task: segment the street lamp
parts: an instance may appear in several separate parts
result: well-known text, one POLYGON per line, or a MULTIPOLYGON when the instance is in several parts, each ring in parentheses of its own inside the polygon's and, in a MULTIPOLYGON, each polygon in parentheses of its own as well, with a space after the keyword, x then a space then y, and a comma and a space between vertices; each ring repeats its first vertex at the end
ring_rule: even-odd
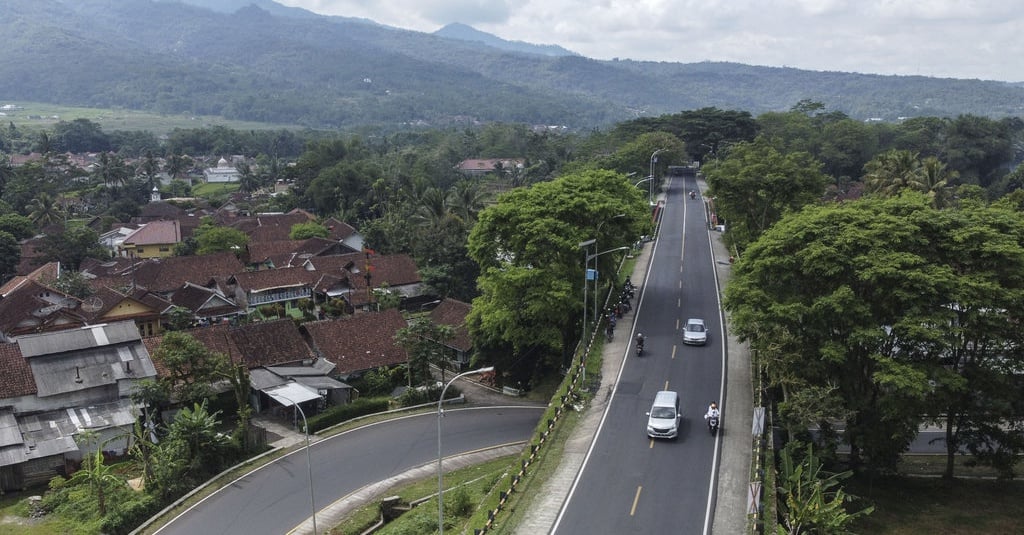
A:
POLYGON ((596 239, 590 239, 579 243, 578 248, 585 248, 585 263, 583 291, 583 329, 581 337, 581 340, 585 340, 587 333, 587 312, 588 304, 587 295, 589 275, 589 261, 588 250, 590 246, 596 244, 596 239))
POLYGON ((292 404, 299 412, 302 416, 304 424, 305 436, 305 445, 307 460, 307 466, 309 478, 310 499, 312 516, 313 534, 316 535, 317 531, 316 512, 313 483, 313 474, 311 466, 309 432, 308 424, 304 412, 298 403, 283 395, 275 392, 274 395, 284 399, 292 404))
POLYGON ((651 179, 651 183, 649 185, 649 203, 653 205, 653 189, 654 169, 654 165, 657 161, 657 154, 667 150, 663 148, 657 150, 652 153, 650 161, 650 173, 649 178, 651 179))
MULTIPOLYGON (((594 306, 595 310, 595 314, 594 319, 597 320, 597 285, 598 265, 595 257, 594 275, 592 279, 594 282, 595 290, 594 294, 595 304, 594 306)), ((600 232, 603 225, 609 221, 625 217, 626 213, 619 213, 599 223, 596 230, 597 239, 601 237, 600 232)), ((585 269, 589 267, 589 261, 585 264, 585 269)), ((597 247, 595 242, 594 246, 596 253, 597 247)), ((586 305, 586 298, 583 303, 586 305)), ((585 328, 585 321, 584 326, 585 328)))
POLYGON ((443 410, 442 406, 447 388, 456 380, 464 376, 489 372, 494 370, 493 366, 482 368, 461 373, 456 375, 446 383, 442 390, 438 403, 437 426, 438 459, 437 464, 438 486, 438 525, 439 535, 443 535, 443 489, 442 448, 442 423, 443 410))
MULTIPOLYGON (((628 250, 632 247, 626 246, 619 247, 607 250, 590 255, 586 256, 586 264, 589 265, 589 261, 598 257, 605 254, 618 251, 628 250)), ((598 302, 596 294, 597 283, 595 277, 595 297, 594 310, 595 322, 597 321, 598 313, 597 309, 598 307, 598 302)), ((595 261, 595 267, 597 264, 595 259, 595 261)))

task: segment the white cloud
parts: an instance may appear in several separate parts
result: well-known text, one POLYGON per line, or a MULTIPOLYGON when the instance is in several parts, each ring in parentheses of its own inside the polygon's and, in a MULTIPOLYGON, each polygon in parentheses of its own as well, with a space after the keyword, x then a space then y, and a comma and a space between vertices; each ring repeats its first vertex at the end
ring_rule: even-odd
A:
POLYGON ((706 60, 836 71, 1024 81, 1024 11, 1004 0, 518 0, 277 0, 286 5, 302 7, 323 14, 368 18, 383 24, 430 33, 448 23, 460 22, 507 39, 543 44, 556 44, 591 58, 687 62, 706 60))

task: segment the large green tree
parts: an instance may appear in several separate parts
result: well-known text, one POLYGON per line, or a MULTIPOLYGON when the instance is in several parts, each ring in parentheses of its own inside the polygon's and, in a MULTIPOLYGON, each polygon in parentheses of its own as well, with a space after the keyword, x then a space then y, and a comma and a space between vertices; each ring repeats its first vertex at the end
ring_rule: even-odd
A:
MULTIPOLYGON (((507 369, 514 362, 531 370, 533 364, 544 363, 556 365, 566 362, 579 335, 579 319, 582 313, 582 289, 584 252, 579 243, 595 238, 603 250, 631 244, 648 229, 649 219, 646 198, 625 176, 609 171, 584 171, 512 191, 500 197, 497 203, 483 210, 469 238, 469 254, 482 267, 479 282, 480 296, 475 299, 468 322, 475 338, 486 347, 504 347, 507 360, 494 365, 507 369)), ((598 256, 600 274, 615 273, 613 254, 598 256)))
POLYGON ((719 216, 725 219, 730 242, 741 249, 756 239, 787 213, 820 200, 825 189, 826 177, 820 170, 821 165, 806 152, 783 153, 776 149, 767 138, 759 137, 753 142, 734 145, 725 159, 719 159, 704 167, 704 173, 719 216))
MULTIPOLYGON (((725 306, 732 312, 734 330, 757 350, 771 384, 782 391, 782 416, 795 432, 813 422, 844 421, 844 439, 850 444, 854 466, 863 461, 873 468, 892 469, 923 420, 954 409, 973 415, 960 424, 996 436, 996 422, 1020 421, 1019 389, 1004 389, 1021 369, 1019 336, 1011 326, 1021 310, 1020 273, 1024 273, 1023 235, 1020 214, 1000 208, 991 211, 978 203, 969 210, 934 210, 925 194, 907 192, 895 198, 868 198, 840 205, 812 206, 784 218, 747 249, 727 288, 725 306), (982 401, 976 407, 956 396, 966 392, 982 401), (983 374, 974 363, 985 363, 983 374), (816 388, 816 396, 801 395, 816 388)), ((1008 440, 1002 457, 1015 446, 1008 440)))

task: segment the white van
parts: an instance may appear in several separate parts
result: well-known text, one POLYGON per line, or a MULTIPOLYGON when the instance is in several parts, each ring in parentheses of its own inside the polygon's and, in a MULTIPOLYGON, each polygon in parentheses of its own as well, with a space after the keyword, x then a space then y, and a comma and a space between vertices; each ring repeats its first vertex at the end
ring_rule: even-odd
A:
POLYGON ((648 418, 647 431, 648 436, 652 438, 666 438, 673 439, 678 436, 678 428, 680 421, 678 394, 673 391, 658 391, 650 411, 647 414, 648 418))

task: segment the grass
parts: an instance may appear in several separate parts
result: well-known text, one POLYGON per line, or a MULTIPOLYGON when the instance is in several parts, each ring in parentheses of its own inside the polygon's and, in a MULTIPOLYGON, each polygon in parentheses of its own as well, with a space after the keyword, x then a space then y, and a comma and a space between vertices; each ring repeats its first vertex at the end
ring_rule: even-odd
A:
MULTIPOLYGON (((445 500, 447 505, 451 496, 461 489, 466 492, 471 503, 475 504, 479 502, 502 476, 509 470, 510 460, 518 457, 505 457, 445 474, 445 500)), ((422 525, 432 523, 436 527, 437 503, 435 498, 422 503, 412 510, 375 533, 386 535, 390 533, 409 533, 422 525)), ((338 526, 331 529, 330 535, 357 535, 379 520, 379 504, 375 502, 352 513, 338 526)), ((435 494, 437 490, 436 478, 428 477, 414 483, 393 489, 387 495, 400 497, 403 504, 435 494)), ((446 520, 449 519, 446 506, 446 520)))
POLYGON ((1024 482, 965 479, 949 481, 932 478, 896 477, 868 479, 862 475, 847 481, 845 487, 847 491, 861 498, 863 503, 876 506, 874 512, 858 520, 852 527, 852 532, 885 535, 907 535, 925 533, 940 535, 977 535, 1019 534, 1024 532, 1024 482))
POLYGON ((125 131, 148 131, 157 135, 169 133, 175 129, 192 129, 219 126, 240 131, 278 129, 305 129, 300 126, 229 120, 214 116, 197 116, 185 114, 169 115, 123 109, 110 109, 75 107, 33 102, 4 101, 0 104, 11 104, 25 108, 17 111, 4 111, 7 115, 0 118, 6 124, 13 123, 17 128, 50 129, 60 121, 70 122, 76 119, 86 119, 99 124, 105 132, 120 130, 125 131))

